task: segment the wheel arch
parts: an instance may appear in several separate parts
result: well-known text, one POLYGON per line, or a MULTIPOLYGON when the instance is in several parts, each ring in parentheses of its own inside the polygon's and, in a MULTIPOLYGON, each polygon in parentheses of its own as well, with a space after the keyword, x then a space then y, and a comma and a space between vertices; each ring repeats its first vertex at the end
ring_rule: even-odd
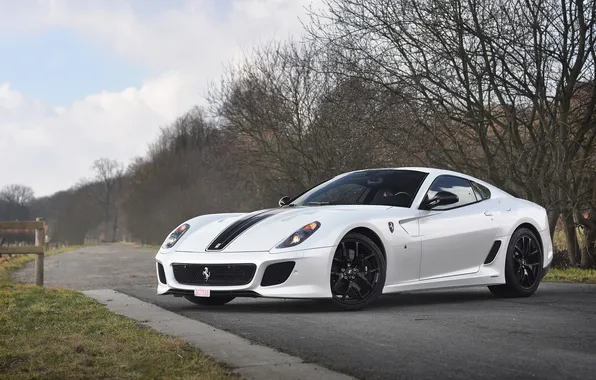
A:
POLYGON ((534 225, 529 222, 525 222, 521 224, 512 232, 514 233, 518 230, 522 228, 526 228, 533 232, 537 239, 539 244, 540 244, 540 248, 543 256, 544 256, 544 244, 543 244, 541 236, 538 230, 534 225))
POLYGON ((376 232, 366 227, 360 226, 348 231, 344 236, 350 233, 359 233, 367 237, 373 241, 377 245, 381 251, 386 262, 387 256, 385 247, 382 240, 376 232))

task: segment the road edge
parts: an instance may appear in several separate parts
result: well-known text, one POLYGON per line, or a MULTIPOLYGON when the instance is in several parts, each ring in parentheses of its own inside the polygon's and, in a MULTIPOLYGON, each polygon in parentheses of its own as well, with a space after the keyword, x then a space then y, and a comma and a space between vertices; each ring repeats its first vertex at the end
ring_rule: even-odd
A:
POLYGON ((134 320, 161 333, 180 338, 199 349, 205 354, 218 361, 228 364, 234 371, 246 379, 279 380, 327 379, 332 380, 355 380, 354 378, 311 363, 306 363, 302 359, 280 352, 268 347, 255 344, 246 339, 199 321, 180 315, 139 299, 111 289, 84 290, 82 293, 104 305, 112 312, 134 320))

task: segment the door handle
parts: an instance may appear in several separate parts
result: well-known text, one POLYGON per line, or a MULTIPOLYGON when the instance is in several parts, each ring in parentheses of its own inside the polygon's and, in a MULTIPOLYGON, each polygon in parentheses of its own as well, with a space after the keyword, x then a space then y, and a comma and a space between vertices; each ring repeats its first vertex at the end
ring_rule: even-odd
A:
POLYGON ((491 211, 488 210, 484 212, 484 215, 487 216, 494 216, 494 213, 491 211))

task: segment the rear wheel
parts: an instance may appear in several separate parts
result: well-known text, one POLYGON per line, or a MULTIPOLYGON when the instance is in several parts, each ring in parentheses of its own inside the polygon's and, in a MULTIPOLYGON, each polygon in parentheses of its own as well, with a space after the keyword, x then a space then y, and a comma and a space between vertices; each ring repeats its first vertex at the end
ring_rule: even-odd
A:
POLYGON ((223 305, 233 300, 236 297, 230 296, 207 297, 197 297, 188 295, 183 297, 195 304, 199 305, 208 306, 212 306, 223 305))
POLYGON ((487 288, 494 294, 501 297, 527 297, 532 295, 538 287, 542 278, 543 255, 541 246, 539 241, 535 234, 530 230, 526 228, 520 228, 514 232, 511 238, 507 252, 505 267, 505 274, 506 284, 502 285, 490 286, 487 288))
POLYGON ((335 251, 330 276, 330 283, 332 295, 332 301, 335 306, 345 310, 356 310, 364 308, 377 299, 382 292, 385 281, 386 261, 379 247, 370 239, 366 236, 358 233, 349 233, 342 240, 335 251))

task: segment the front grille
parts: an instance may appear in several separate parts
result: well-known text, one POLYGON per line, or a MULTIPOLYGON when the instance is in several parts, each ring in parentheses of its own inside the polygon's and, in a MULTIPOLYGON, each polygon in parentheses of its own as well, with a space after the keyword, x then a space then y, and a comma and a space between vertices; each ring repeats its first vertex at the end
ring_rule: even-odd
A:
POLYGON ((164 284, 167 284, 166 279, 165 272, 162 264, 161 263, 157 263, 159 281, 164 284))
POLYGON ((255 274, 256 268, 256 264, 173 264, 173 270, 174 276, 177 282, 188 285, 232 286, 243 285, 250 283, 255 274))
POLYGON ((261 282, 261 286, 269 286, 281 284, 287 280, 295 266, 295 261, 289 261, 287 262, 282 262, 269 265, 266 269, 261 282))

